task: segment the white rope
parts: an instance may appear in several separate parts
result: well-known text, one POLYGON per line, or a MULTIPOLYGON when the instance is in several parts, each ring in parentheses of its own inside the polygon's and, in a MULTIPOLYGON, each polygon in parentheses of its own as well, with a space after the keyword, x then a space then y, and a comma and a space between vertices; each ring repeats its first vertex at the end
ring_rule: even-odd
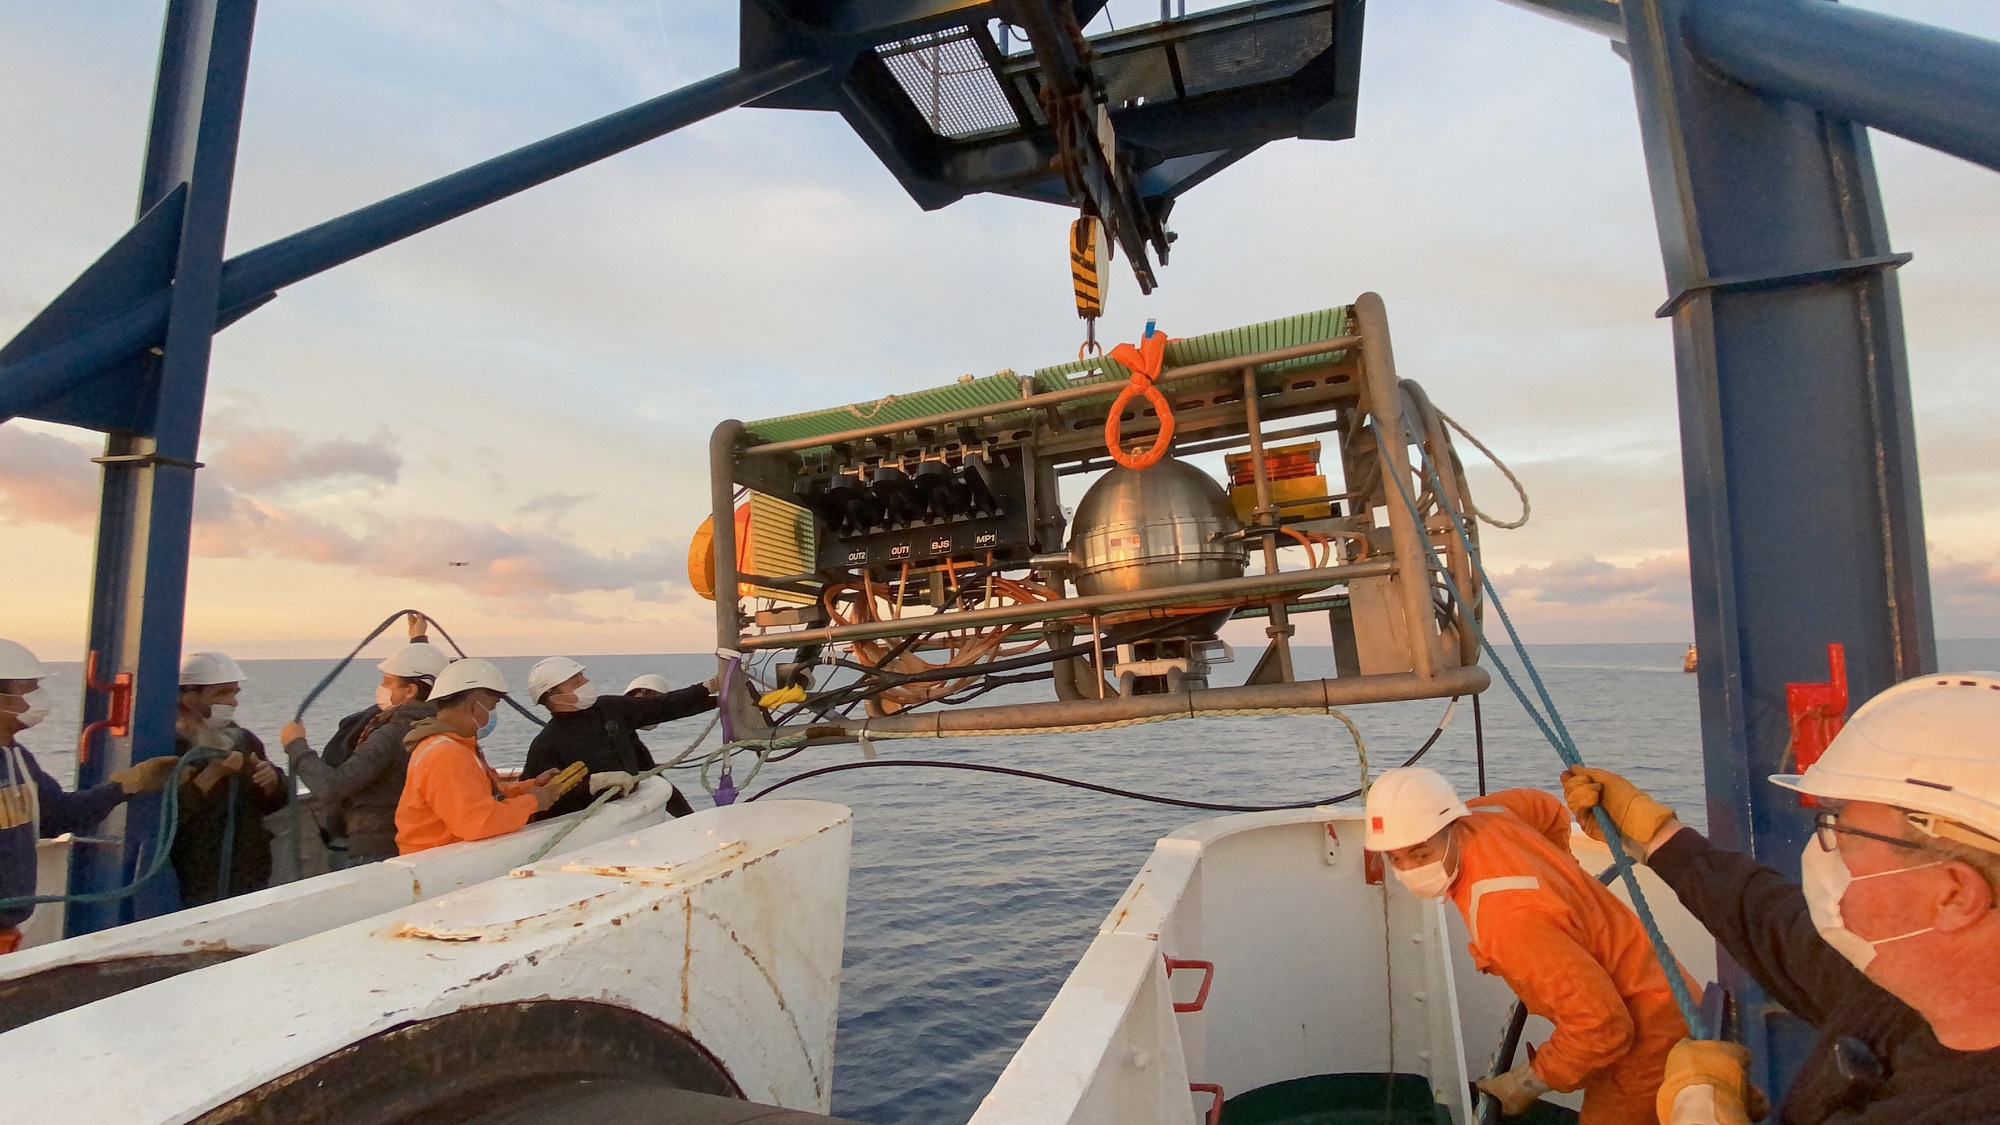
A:
POLYGON ((1522 512, 1519 519, 1509 522, 1499 520, 1484 511, 1468 498, 1468 506, 1477 518, 1499 529, 1516 529, 1526 525, 1531 515, 1529 494, 1521 482, 1505 463, 1489 448, 1461 424, 1440 409, 1436 411, 1438 417, 1465 438, 1489 460, 1503 475, 1515 490, 1521 502, 1522 512))
MULTIPOLYGON (((1365 742, 1356 724, 1343 712, 1329 707, 1325 711, 1346 727, 1353 740, 1359 761, 1360 783, 1364 798, 1371 785, 1370 770, 1365 742)), ((1448 708, 1446 718, 1448 722, 1450 712, 1448 708)))

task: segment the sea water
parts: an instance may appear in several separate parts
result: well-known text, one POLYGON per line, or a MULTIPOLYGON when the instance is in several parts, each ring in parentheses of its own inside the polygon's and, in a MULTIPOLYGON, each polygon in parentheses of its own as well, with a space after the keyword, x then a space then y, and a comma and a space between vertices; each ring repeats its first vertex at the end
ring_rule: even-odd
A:
MULTIPOLYGON (((833 774, 786 787, 782 795, 841 802, 856 813, 834 1088, 834 1113, 883 1124, 965 1121, 1045 1008, 1158 838, 1206 814, 1010 777, 941 769, 884 767, 833 774)), ((1085 734, 881 742, 880 758, 995 763, 1175 798, 1247 804, 1289 803, 1339 795, 1359 785, 1361 760, 1345 727, 1325 716, 1262 716, 1157 723, 1085 734)), ((1682 674, 1680 645, 1535 646, 1530 652, 1585 758, 1626 774, 1699 826, 1705 822, 1695 676, 1682 674)), ((1558 759, 1497 677, 1482 706, 1487 786, 1557 788, 1558 759)), ((283 762, 275 734, 332 661, 250 661, 238 717, 283 762)), ((1447 707, 1441 700, 1352 707, 1373 772, 1403 763, 1434 729, 1447 707)), ((668 655, 581 657, 601 690, 618 691, 635 675, 657 671, 679 686, 713 674, 712 657, 668 655)), ((1471 703, 1463 700, 1424 761, 1473 793, 1478 773, 1471 703)), ((369 705, 376 681, 370 661, 357 663, 304 716, 315 746, 330 734, 338 717, 369 705)), ((814 767, 862 758, 854 746, 809 749, 748 779, 750 762, 739 758, 733 777, 747 793, 814 767)), ((21 739, 59 779, 73 775, 76 723, 50 720, 21 739)), ((501 724, 485 745, 497 766, 519 765, 536 727, 504 709, 501 724)), ((1942 642, 1944 668, 2000 667, 2000 642, 1942 642)), ((699 717, 665 724, 643 736, 661 761, 688 745, 707 720, 699 717)), ((79 669, 71 664, 50 682, 56 716, 76 715, 79 669)), ((1300 676, 1331 674, 1330 650, 1300 649, 1300 676)), ((524 684, 531 658, 499 658, 510 684, 524 684)), ((675 774, 698 808, 710 804, 693 770, 675 774)), ((1046 698, 1046 684, 1029 684, 982 700, 1046 698)), ((1219 669, 1218 685, 1247 674, 1247 662, 1219 669)))

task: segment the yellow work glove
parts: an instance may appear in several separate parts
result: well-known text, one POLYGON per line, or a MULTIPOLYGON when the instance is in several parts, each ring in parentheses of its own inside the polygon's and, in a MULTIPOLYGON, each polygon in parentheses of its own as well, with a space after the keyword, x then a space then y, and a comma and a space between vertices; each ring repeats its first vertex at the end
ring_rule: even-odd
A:
POLYGON ((163 789, 178 761, 175 756, 165 755, 147 759, 109 775, 108 780, 117 783, 127 795, 156 792, 163 789))
POLYGON ((1643 850, 1665 826, 1676 819, 1676 814, 1620 775, 1608 770, 1586 767, 1574 767, 1564 771, 1561 777, 1566 803, 1587 835, 1604 843, 1602 828, 1592 810, 1602 804, 1630 849, 1643 855, 1643 850))
POLYGON ((1478 1080, 1475 1085, 1479 1091, 1493 1096, 1499 1101, 1503 1116, 1516 1116, 1525 1113, 1542 1095, 1553 1088, 1535 1073, 1530 1060, 1521 1063, 1512 1070, 1497 1076, 1478 1080))
POLYGON ((1656 1112, 1662 1125, 1748 1125, 1768 1113, 1768 1101, 1746 1078, 1750 1052, 1736 1043, 1683 1039, 1671 1049, 1665 1065, 1664 1080, 1656 1099, 1656 1112))
POLYGON ((807 697, 806 690, 801 686, 793 684, 764 693, 758 700, 758 705, 761 709, 768 710, 780 706, 804 702, 807 697))

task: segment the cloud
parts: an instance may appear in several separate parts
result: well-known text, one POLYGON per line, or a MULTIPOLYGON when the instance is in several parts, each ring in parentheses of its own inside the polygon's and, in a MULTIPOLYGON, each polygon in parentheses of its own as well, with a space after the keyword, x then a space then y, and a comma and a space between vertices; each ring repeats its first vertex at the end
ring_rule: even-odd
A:
POLYGON ((1523 566, 1506 573, 1493 576, 1495 585, 1508 598, 1570 606, 1598 606, 1616 602, 1685 606, 1689 600, 1688 560, 1685 554, 1655 556, 1624 566, 1589 557, 1560 561, 1540 566, 1523 566))
MULTIPOLYGON (((212 457, 197 486, 192 548, 206 557, 272 557, 354 568, 372 574, 457 586, 485 596, 544 601, 592 591, 617 591, 643 585, 649 598, 660 598, 657 585, 672 572, 684 548, 660 539, 636 551, 598 553, 559 535, 483 521, 366 511, 343 523, 308 514, 283 501, 283 496, 304 487, 354 476, 381 484, 393 484, 402 458, 386 434, 369 441, 306 442, 288 430, 236 429, 212 457)), ((86 530, 96 518, 97 482, 88 447, 54 435, 13 426, 0 428, 0 504, 12 519, 86 530)), ((541 509, 552 509, 570 498, 542 497, 541 509)), ((558 605, 553 610, 565 619, 573 617, 558 605)))
POLYGON ((398 482, 403 458, 386 428, 367 441, 340 439, 313 443, 294 431, 266 427, 252 428, 234 423, 213 428, 221 441, 212 458, 210 480, 223 480, 234 490, 258 492, 278 491, 350 477, 376 485, 392 485, 398 482))
POLYGON ((2000 632, 2000 560, 1959 559, 1937 554, 1933 544, 1930 568, 1932 610, 1937 634, 1941 637, 1988 637, 2000 632))
POLYGON ((0 512, 20 522, 51 524, 82 531, 92 529, 97 515, 98 475, 90 460, 93 449, 54 435, 24 428, 19 425, 0 426, 0 512))

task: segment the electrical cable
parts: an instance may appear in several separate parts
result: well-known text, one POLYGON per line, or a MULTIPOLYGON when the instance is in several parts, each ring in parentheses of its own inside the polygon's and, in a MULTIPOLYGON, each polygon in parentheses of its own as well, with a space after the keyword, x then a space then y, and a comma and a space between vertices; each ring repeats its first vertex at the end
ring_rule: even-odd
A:
MULTIPOLYGON (((1035 771, 985 764, 916 759, 876 759, 841 763, 809 770, 777 782, 743 799, 747 801, 757 800, 794 783, 825 775, 856 769, 899 766, 951 769, 1004 775, 1078 788, 1113 796, 1170 806, 1222 812, 1261 812, 1303 809, 1340 804, 1362 796, 1366 789, 1360 788, 1318 800, 1296 803, 1264 805, 1249 805, 1196 801, 1151 794, 1035 771)), ((1454 697, 1432 733, 1401 766, 1406 767, 1416 764, 1438 741, 1447 728, 1459 697, 1454 697)), ((1363 766, 1364 779, 1367 769, 1364 749, 1363 766)))
POLYGON ((1481 708, 1481 696, 1474 694, 1472 704, 1478 791, 1483 797, 1488 791, 1485 745, 1483 731, 1483 720, 1481 708))
MULTIPOLYGON (((311 706, 353 662, 365 648, 398 621, 412 615, 422 618, 426 633, 433 628, 463 660, 470 657, 464 648, 431 615, 412 609, 402 609, 391 614, 373 629, 313 685, 295 710, 292 720, 300 723, 311 706)), ((292 838, 294 873, 297 878, 304 867, 303 815, 299 801, 298 779, 294 770, 285 773, 287 790, 287 826, 292 838)), ((538 727, 547 724, 510 695, 503 695, 502 700, 538 727)), ((233 834, 224 844, 225 852, 233 846, 233 834)), ((226 891, 228 875, 224 872, 223 885, 226 891)), ((230 807, 233 818, 233 800, 230 807)))

